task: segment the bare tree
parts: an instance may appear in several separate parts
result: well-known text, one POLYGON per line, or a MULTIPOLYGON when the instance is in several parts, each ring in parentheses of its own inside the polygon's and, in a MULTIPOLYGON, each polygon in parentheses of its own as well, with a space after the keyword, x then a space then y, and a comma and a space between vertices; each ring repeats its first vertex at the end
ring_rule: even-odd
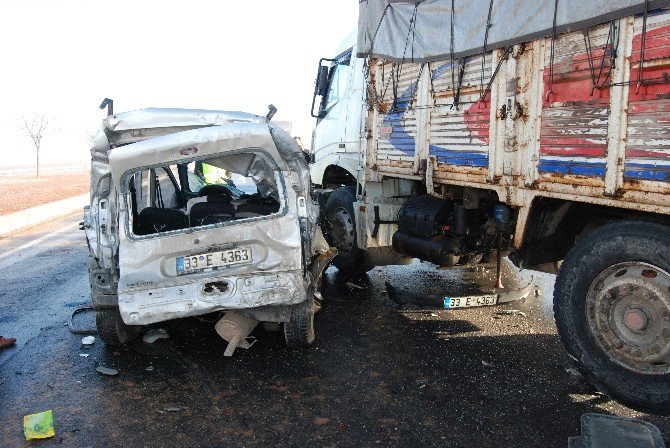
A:
POLYGON ((51 120, 44 114, 33 113, 30 118, 22 117, 22 121, 20 124, 20 129, 32 140, 36 150, 36 174, 39 178, 39 156, 41 144, 45 136, 55 131, 56 130, 51 120))

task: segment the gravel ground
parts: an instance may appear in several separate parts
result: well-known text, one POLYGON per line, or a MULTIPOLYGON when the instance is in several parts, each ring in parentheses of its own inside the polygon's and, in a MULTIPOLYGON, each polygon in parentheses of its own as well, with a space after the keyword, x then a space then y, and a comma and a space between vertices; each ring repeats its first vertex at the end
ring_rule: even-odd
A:
POLYGON ((11 213, 55 201, 79 195, 88 192, 90 187, 90 173, 86 171, 54 174, 43 174, 39 178, 32 176, 0 176, 0 215, 11 213))
MULTIPOLYGON (((225 343, 214 333, 213 323, 191 320, 162 325, 171 337, 149 345, 140 340, 120 349, 108 349, 98 340, 91 349, 81 346, 81 337, 69 333, 65 323, 74 309, 87 303, 86 252, 83 234, 75 229, 78 216, 0 241, 0 334, 19 338, 18 346, 0 353, 0 401, 4 424, 0 428, 0 446, 145 447, 385 446, 396 447, 566 447, 568 437, 578 434, 581 414, 593 412, 641 418, 657 425, 670 440, 670 418, 637 413, 601 395, 570 373, 571 363, 559 341, 549 309, 552 276, 535 277, 545 290, 539 297, 499 307, 452 311, 417 309, 408 304, 399 309, 386 291, 386 283, 408 291, 457 295, 488 288, 493 278, 491 272, 437 271, 430 264, 377 268, 350 284, 331 267, 324 282, 324 307, 317 317, 317 342, 305 350, 286 349, 281 332, 260 328, 254 332, 258 342, 248 350, 238 349, 232 358, 224 358, 225 343), (54 412, 56 438, 27 443, 22 434, 22 415, 50 409, 54 412), (57 228, 59 233, 3 259, 3 254, 57 228), (95 371, 97 364, 120 370, 118 376, 105 377, 95 371), (501 309, 518 309, 526 315, 499 315, 501 309)), ((525 283, 530 273, 514 276, 509 265, 505 281, 511 286, 525 283)), ((79 326, 91 325, 90 316, 83 316, 74 323, 79 326)))

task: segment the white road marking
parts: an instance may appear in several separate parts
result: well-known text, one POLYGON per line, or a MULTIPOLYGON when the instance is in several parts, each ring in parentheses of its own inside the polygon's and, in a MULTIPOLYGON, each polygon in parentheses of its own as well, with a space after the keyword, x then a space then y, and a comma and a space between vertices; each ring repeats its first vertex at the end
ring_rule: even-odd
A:
POLYGON ((67 231, 73 228, 79 224, 74 222, 73 224, 63 227, 53 232, 49 233, 29 242, 7 252, 0 254, 0 260, 28 248, 40 243, 54 236, 67 231))

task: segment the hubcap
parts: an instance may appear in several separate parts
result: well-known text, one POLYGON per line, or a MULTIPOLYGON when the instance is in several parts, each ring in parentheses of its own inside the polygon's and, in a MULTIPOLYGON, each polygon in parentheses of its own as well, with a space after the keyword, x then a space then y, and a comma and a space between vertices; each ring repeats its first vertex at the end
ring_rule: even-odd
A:
POLYGON ((338 208, 330 217, 329 221, 332 238, 332 242, 340 252, 351 252, 354 248, 355 244, 354 233, 354 223, 352 218, 346 209, 342 208, 338 208))
POLYGON ((616 264, 602 272, 593 280, 586 298, 586 315, 589 328, 597 343, 614 362, 636 373, 662 375, 670 373, 670 274, 656 266, 639 262, 616 264))
POLYGON ((631 262, 618 264, 606 269, 595 278, 586 297, 586 318, 591 332, 598 344, 614 362, 637 373, 659 375, 670 373, 670 274, 651 264, 631 262))

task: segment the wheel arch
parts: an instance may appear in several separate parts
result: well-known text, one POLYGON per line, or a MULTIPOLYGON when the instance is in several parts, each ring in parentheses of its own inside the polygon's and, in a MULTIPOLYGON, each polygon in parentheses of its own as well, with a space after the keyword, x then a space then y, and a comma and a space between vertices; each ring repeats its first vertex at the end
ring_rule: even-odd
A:
POLYGON ((542 197, 536 197, 531 205, 522 243, 519 249, 510 256, 517 266, 529 267, 562 261, 575 244, 592 232, 606 224, 624 221, 641 221, 665 224, 670 232, 670 218, 666 215, 565 200, 542 197))

